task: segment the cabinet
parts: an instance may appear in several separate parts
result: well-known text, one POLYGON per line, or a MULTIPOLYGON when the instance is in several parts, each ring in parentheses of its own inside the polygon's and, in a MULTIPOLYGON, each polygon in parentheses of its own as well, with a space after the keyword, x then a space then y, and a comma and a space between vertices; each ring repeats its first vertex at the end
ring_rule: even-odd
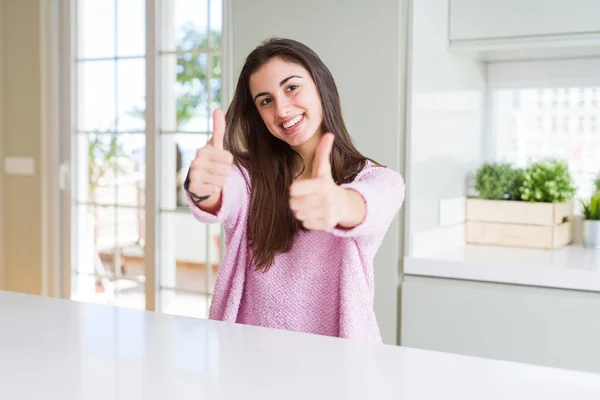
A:
POLYGON ((451 50, 470 51, 479 56, 483 55, 487 58, 514 58, 587 56, 600 54, 600 0, 449 0, 449 22, 448 39, 451 50), (507 54, 507 52, 518 52, 522 53, 507 54))
POLYGON ((600 373, 600 347, 597 342, 600 335, 600 293, 472 281, 414 276, 407 275, 402 285, 402 303, 401 342, 403 346, 553 367, 600 373))
POLYGON ((535 36, 587 34, 592 33, 600 33, 600 1, 596 0, 478 0, 450 0, 450 37, 451 41, 462 40, 478 40, 535 36))

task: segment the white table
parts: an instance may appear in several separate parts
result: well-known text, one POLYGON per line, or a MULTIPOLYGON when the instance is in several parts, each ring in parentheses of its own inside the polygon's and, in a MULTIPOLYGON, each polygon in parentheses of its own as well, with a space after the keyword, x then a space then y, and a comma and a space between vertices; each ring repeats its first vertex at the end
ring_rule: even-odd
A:
POLYGON ((579 400, 600 398, 600 375, 482 359, 390 346, 363 344, 351 341, 159 314, 0 291, 0 398, 14 400, 97 400, 259 399, 372 399, 435 400, 439 399, 486 400, 509 399, 579 400))

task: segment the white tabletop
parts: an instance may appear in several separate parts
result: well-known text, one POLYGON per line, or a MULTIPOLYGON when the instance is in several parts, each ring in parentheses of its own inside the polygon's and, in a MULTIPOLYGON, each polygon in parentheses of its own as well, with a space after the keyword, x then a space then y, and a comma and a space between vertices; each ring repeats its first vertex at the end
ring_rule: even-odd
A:
POLYGON ((0 292, 0 398, 14 400, 111 400, 248 399, 252 400, 341 399, 391 399, 414 400, 458 399, 465 400, 534 399, 555 400, 560 399, 579 400, 600 398, 600 375, 460 356, 391 346, 365 344, 344 340, 124 309, 4 292, 0 292))
POLYGON ((405 257, 404 274, 515 284, 566 289, 600 292, 600 250, 591 249, 573 245, 553 250, 474 245, 467 245, 414 257, 405 257))

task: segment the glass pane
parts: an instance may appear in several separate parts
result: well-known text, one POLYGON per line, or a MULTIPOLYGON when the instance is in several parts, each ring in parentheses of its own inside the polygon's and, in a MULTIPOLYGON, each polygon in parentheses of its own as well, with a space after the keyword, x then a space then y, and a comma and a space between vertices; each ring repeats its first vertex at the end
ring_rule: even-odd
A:
POLYGON ((117 276, 135 277, 137 279, 145 276, 144 267, 144 238, 145 218, 144 209, 128 208, 118 208, 116 212, 116 228, 117 234, 114 245, 117 252, 115 262, 120 266, 117 270, 117 276))
POLYGON ((115 65, 114 61, 92 61, 78 63, 78 84, 79 92, 77 118, 77 130, 94 131, 110 129, 114 129, 116 120, 115 111, 115 65))
POLYGON ((77 161, 77 169, 79 173, 78 180, 78 200, 81 202, 89 202, 99 204, 115 204, 116 200, 116 194, 115 189, 116 177, 115 173, 119 157, 122 157, 122 152, 118 146, 117 136, 109 133, 101 133, 99 134, 78 134, 77 137, 78 144, 76 157, 77 161))
POLYGON ((162 129, 169 131, 189 131, 206 132, 208 128, 208 86, 207 82, 208 54, 193 55, 188 53, 176 55, 166 55, 162 57, 162 86, 161 98, 162 104, 161 117, 162 129))
MULTIPOLYGON (((123 275, 126 271, 123 262, 123 255, 124 243, 128 244, 132 242, 134 247, 136 242, 129 237, 127 243, 124 238, 127 231, 117 225, 117 216, 123 212, 111 206, 94 206, 78 205, 76 209, 76 230, 73 236, 75 241, 74 246, 76 264, 74 265, 73 272, 78 275, 73 290, 75 297, 82 300, 112 304, 116 288, 113 281, 118 276, 123 275), (117 237, 117 232, 124 233, 117 237)), ((120 215, 122 220, 126 220, 125 216, 120 215)))
POLYGON ((118 255, 116 253, 117 215, 117 209, 113 206, 97 206, 93 208, 94 213, 89 219, 93 222, 93 234, 92 238, 94 245, 95 252, 93 256, 96 264, 95 268, 101 276, 105 275, 113 278, 122 271, 114 269, 115 261, 118 255))
POLYGON ((178 207, 188 207, 183 184, 188 173, 189 167, 195 156, 198 149, 205 146, 210 136, 205 134, 161 134, 160 149, 161 153, 160 180, 160 204, 162 209, 174 210, 178 207))
POLYGON ((144 291, 144 269, 143 214, 142 210, 111 207, 107 206, 102 207, 79 205, 76 211, 77 230, 74 236, 75 240, 76 263, 74 267, 73 292, 73 299, 90 302, 139 308, 145 308, 144 291))
POLYGON ((162 312, 169 314, 200 318, 208 318, 208 313, 210 302, 210 297, 203 295, 199 295, 177 292, 170 290, 161 290, 161 300, 162 312))
POLYGON ((207 40, 208 4, 207 0, 165 0, 162 13, 163 18, 162 23, 165 28, 166 37, 162 38, 163 45, 163 50, 168 51, 185 51, 193 49, 204 48, 207 46, 207 40), (164 16, 170 16, 169 20, 164 16))
POLYGON ((98 234, 96 241, 96 248, 105 271, 111 279, 108 283, 101 285, 109 304, 145 309, 143 284, 145 275, 144 270, 143 209, 104 207, 105 212, 98 215, 99 218, 96 223, 98 234))
POLYGON ((94 276, 77 274, 71 279, 72 291, 71 299, 78 301, 102 304, 109 304, 109 299, 102 283, 104 280, 107 284, 107 288, 110 283, 108 278, 102 279, 94 276))
POLYGON ((114 224, 108 227, 97 224, 98 218, 107 213, 115 214, 114 208, 80 205, 74 208, 76 228, 73 237, 75 241, 74 248, 76 255, 72 271, 77 274, 94 275, 98 275, 102 277, 109 277, 108 272, 104 269, 104 265, 99 262, 98 241, 105 236, 114 236, 114 224))
POLYGON ((117 56, 136 56, 145 54, 145 21, 146 17, 145 12, 145 4, 146 0, 118 0, 117 5, 117 33, 118 37, 117 48, 117 56))
POLYGON ((114 300, 111 304, 121 307, 145 310, 146 305, 145 300, 144 284, 141 282, 133 280, 128 280, 120 279, 115 282, 116 290, 114 300))
POLYGON ((118 123, 116 129, 120 131, 143 131, 145 128, 145 91, 146 80, 145 69, 145 59, 130 59, 117 61, 117 84, 118 96, 117 100, 118 106, 118 123))
POLYGON ((160 248, 160 285, 169 288, 183 288, 208 293, 212 292, 218 267, 220 263, 221 235, 220 225, 214 224, 203 224, 196 220, 190 213, 170 212, 162 212, 161 217, 161 236, 162 240, 160 248))
POLYGON ((114 57, 115 53, 115 5, 114 1, 102 0, 79 0, 77 4, 78 15, 77 22, 77 37, 79 38, 77 58, 87 58, 114 57))
POLYGON ((211 44, 213 48, 220 48, 222 41, 222 0, 210 0, 210 24, 211 44))
POLYGON ((117 135, 117 151, 119 155, 118 159, 115 163, 115 167, 117 175, 117 184, 115 188, 115 195, 118 205, 124 205, 132 207, 143 207, 145 204, 145 135, 141 133, 139 134, 121 134, 117 135))

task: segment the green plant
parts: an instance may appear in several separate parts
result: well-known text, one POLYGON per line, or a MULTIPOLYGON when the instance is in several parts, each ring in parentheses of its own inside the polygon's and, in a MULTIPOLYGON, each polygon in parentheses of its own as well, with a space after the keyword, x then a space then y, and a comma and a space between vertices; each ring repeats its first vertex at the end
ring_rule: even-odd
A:
POLYGON ((116 135, 107 130, 88 134, 88 169, 89 191, 91 198, 94 198, 95 193, 102 180, 110 174, 124 173, 125 172, 118 162, 119 158, 124 157, 125 153, 122 145, 116 135))
POLYGON ((595 189, 596 191, 600 191, 600 172, 599 172, 595 180, 594 185, 595 185, 595 189))
POLYGON ((581 200, 583 215, 584 219, 589 220, 600 220, 600 188, 595 193, 589 200, 585 201, 581 200))
POLYGON ((479 192, 479 196, 483 199, 490 200, 515 200, 519 198, 518 186, 522 176, 522 171, 514 168, 509 163, 490 162, 486 162, 479 167, 476 174, 476 180, 475 189, 479 192))
POLYGON ((509 200, 522 200, 521 195, 521 188, 523 184, 524 180, 524 169, 520 168, 515 170, 515 177, 512 185, 509 190, 509 200))
POLYGON ((534 163, 525 169, 523 176, 523 182, 520 188, 521 196, 522 200, 532 202, 563 202, 571 200, 574 196, 575 192, 575 188, 572 182, 572 178, 567 163, 561 160, 555 159, 545 159, 534 163))
MULTIPOLYGON (((176 120, 175 125, 177 129, 181 128, 184 124, 200 115, 208 112, 207 104, 212 111, 212 109, 221 107, 222 77, 221 52, 211 52, 211 67, 209 75, 208 54, 191 54, 194 50, 208 48, 208 37, 210 33, 212 40, 211 47, 216 48, 221 47, 221 32, 213 30, 200 32, 194 24, 187 24, 182 26, 179 33, 183 36, 178 40, 177 49, 176 67, 177 97, 175 101, 176 113, 176 120), (211 105, 207 103, 209 90, 211 95, 211 105)), ((135 107, 126 114, 145 120, 145 108, 135 107)))

